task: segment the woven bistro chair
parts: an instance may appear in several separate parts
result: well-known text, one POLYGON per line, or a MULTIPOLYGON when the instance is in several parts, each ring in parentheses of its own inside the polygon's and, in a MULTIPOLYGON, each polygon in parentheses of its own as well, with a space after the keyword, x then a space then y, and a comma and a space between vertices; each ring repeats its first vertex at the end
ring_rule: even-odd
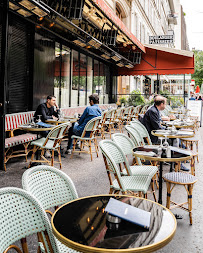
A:
POLYGON ((127 130, 128 135, 133 142, 135 146, 143 146, 144 144, 144 140, 139 133, 133 126, 129 125, 127 125, 126 127, 125 125, 126 132, 127 130))
POLYGON ((48 209, 55 207, 55 208, 72 200, 78 198, 78 195, 75 187, 71 179, 62 171, 50 166, 43 165, 39 165, 31 168, 29 170, 25 171, 22 177, 22 183, 23 189, 29 192, 36 197, 43 207, 48 213, 52 215, 52 212, 48 209))
POLYGON ((138 115, 141 107, 141 105, 137 105, 139 106, 134 107, 132 111, 131 120, 136 119, 138 119, 138 115))
MULTIPOLYGON (((141 166, 130 166, 127 160, 125 155, 120 147, 114 142, 110 140, 104 140, 99 143, 103 156, 106 168, 110 183, 110 193, 116 192, 120 192, 124 193, 129 192, 136 192, 143 193, 146 198, 147 196, 147 191, 154 175, 155 175, 157 170, 151 169, 146 169, 141 166), (112 176, 114 176, 114 180, 113 181, 112 176), (136 168, 137 167, 137 171, 136 168)), ((151 185, 155 201, 156 201, 156 197, 154 191, 154 187, 153 182, 151 185)))
POLYGON ((112 130, 115 131, 114 126, 114 122, 113 122, 115 111, 116 113, 116 109, 110 109, 112 110, 108 110, 104 112, 103 117, 103 123, 101 129, 102 139, 105 139, 105 134, 109 134, 111 139, 111 134, 112 130))
POLYGON ((70 124, 71 123, 63 123, 53 128, 48 134, 46 138, 44 137, 31 142, 31 145, 33 145, 33 152, 31 158, 31 160, 29 166, 30 167, 33 162, 38 162, 47 163, 52 166, 55 164, 53 163, 59 163, 60 165, 60 170, 62 167, 61 158, 61 154, 60 147, 62 139, 66 131, 70 124), (50 150, 51 152, 51 161, 47 159, 44 155, 44 154, 46 150, 50 150), (39 160, 34 160, 35 155, 38 150, 41 150, 41 154, 40 155, 41 159, 39 160), (59 161, 54 161, 54 151, 57 151, 59 161))
POLYGON ((100 122, 101 118, 101 116, 97 117, 96 117, 88 121, 83 131, 81 136, 72 135, 71 137, 73 140, 73 148, 71 158, 72 158, 74 153, 89 153, 91 157, 91 161, 93 160, 92 155, 92 142, 94 142, 95 150, 98 158, 98 146, 97 142, 96 133, 98 129, 98 126, 100 122), (80 141, 80 150, 75 150, 75 148, 77 141, 80 141), (86 145, 88 148, 88 150, 83 149, 86 145))
MULTIPOLYGON (((127 156, 132 156, 133 154, 133 151, 132 151, 136 146, 132 140, 126 135, 122 133, 116 133, 112 135, 112 140, 120 147, 127 158, 129 157, 127 156)), ((137 157, 136 162, 134 157, 133 155, 133 159, 132 165, 139 164, 137 165, 142 165, 140 159, 138 158, 137 157)))
POLYGON ((147 130, 145 127, 140 121, 135 119, 136 120, 131 121, 130 124, 132 126, 136 129, 144 140, 146 140, 146 142, 150 145, 152 145, 151 139, 147 130))
POLYGON ((19 253, 23 253, 28 252, 28 247, 26 237, 33 234, 38 234, 39 246, 38 252, 61 253, 69 252, 72 253, 76 253, 78 252, 67 247, 61 243, 54 237, 49 220, 43 208, 36 198, 29 193, 24 190, 17 188, 11 187, 6 188, 0 188, 0 211, 0 253, 7 253, 11 249, 13 249, 19 253), (22 247, 22 252, 18 246, 14 245, 20 239, 22 247))
POLYGON ((126 124, 128 124, 131 119, 132 112, 133 110, 133 106, 127 106, 129 107, 125 108, 123 115, 124 113, 123 118, 123 119, 126 124))
POLYGON ((122 121, 123 117, 123 116, 125 108, 118 108, 116 111, 116 115, 114 120, 114 124, 118 126, 120 132, 124 131, 122 130, 123 128, 123 119, 122 121))
MULTIPOLYGON (((157 186, 158 186, 158 182, 157 181, 156 176, 158 172, 158 168, 157 166, 149 165, 142 165, 141 160, 138 158, 135 159, 134 156, 133 157, 133 162, 131 166, 129 165, 128 158, 129 155, 133 155, 133 149, 138 146, 136 145, 135 145, 131 139, 127 136, 124 134, 118 133, 112 135, 112 139, 119 147, 123 152, 126 158, 128 163, 124 165, 129 169, 123 169, 121 174, 124 175, 128 175, 128 172, 126 171, 130 171, 130 175, 137 175, 138 173, 148 175, 150 176, 153 175, 152 179, 152 189, 154 193, 154 190, 154 183, 155 181, 157 186)), ((156 198, 155 193, 154 196, 155 202, 156 200, 156 198)), ((119 152, 119 150, 116 151, 119 152)))
POLYGON ((141 110, 140 114, 145 114, 148 109, 150 106, 151 105, 144 105, 142 109, 141 110))

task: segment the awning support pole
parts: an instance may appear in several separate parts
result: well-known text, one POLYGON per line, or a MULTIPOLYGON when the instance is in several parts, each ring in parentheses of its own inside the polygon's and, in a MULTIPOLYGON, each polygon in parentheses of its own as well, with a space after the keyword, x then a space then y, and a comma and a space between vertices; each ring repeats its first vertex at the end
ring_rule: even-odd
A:
POLYGON ((5 120, 6 102, 5 104, 6 98, 6 94, 7 74, 7 48, 8 28, 8 6, 9 1, 7 0, 3 0, 1 10, 0 8, 2 18, 0 21, 2 24, 2 31, 0 44, 1 46, 1 51, 0 72, 0 121, 0 170, 5 170, 4 165, 5 142, 5 120))

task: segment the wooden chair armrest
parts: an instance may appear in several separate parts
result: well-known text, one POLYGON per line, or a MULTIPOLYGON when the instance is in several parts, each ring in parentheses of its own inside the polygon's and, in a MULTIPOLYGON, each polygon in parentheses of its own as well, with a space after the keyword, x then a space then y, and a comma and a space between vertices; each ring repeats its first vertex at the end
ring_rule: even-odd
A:
POLYGON ((20 249, 20 248, 14 245, 12 245, 8 247, 3 253, 6 253, 11 249, 17 250, 15 251, 19 253, 23 253, 20 249))

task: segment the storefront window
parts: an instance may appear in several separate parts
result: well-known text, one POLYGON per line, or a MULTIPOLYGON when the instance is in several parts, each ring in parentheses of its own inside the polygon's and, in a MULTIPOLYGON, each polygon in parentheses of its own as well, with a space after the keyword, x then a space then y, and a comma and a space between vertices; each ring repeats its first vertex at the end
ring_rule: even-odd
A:
POLYGON ((100 62, 100 70, 99 75, 100 73, 100 77, 99 81, 100 81, 98 85, 99 97, 100 104, 103 104, 104 94, 104 85, 105 81, 104 68, 104 64, 100 62))
POLYGON ((73 50, 72 52, 73 56, 72 63, 72 77, 71 94, 71 107, 76 107, 78 104, 78 94, 79 78, 79 58, 78 60, 79 53, 77 51, 73 50))
POLYGON ((108 104, 109 102, 109 91, 108 87, 109 88, 107 84, 107 82, 110 83, 108 79, 108 77, 110 77, 109 73, 109 69, 105 64, 104 67, 104 87, 103 85, 104 89, 104 98, 103 102, 104 104, 108 104))
POLYGON ((70 78, 70 49, 65 46, 62 46, 62 56, 61 73, 61 107, 64 108, 69 107, 69 96, 70 78))
POLYGON ((94 66, 93 64, 94 68, 94 72, 93 83, 93 93, 95 93, 99 94, 99 62, 96 60, 94 60, 94 66))
POLYGON ((86 105, 86 87, 87 71, 87 59, 86 55, 82 54, 80 54, 80 77, 79 94, 79 105, 82 106, 86 105))
POLYGON ((60 45, 61 44, 57 43, 55 45, 55 63, 54 61, 55 66, 54 81, 54 96, 56 96, 57 103, 59 103, 60 99, 59 95, 60 85, 60 62, 61 56, 60 45))
POLYGON ((93 77, 93 68, 92 63, 93 61, 91 57, 88 57, 87 60, 87 99, 86 104, 89 104, 89 100, 88 98, 92 93, 93 77))

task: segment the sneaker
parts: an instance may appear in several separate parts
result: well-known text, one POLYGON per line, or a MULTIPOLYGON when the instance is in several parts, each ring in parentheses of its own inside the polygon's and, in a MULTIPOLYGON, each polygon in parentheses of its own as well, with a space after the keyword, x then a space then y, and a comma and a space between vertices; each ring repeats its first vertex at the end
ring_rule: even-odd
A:
POLYGON ((70 154, 68 155, 72 154, 72 150, 71 149, 67 149, 65 152, 65 154, 70 154))
POLYGON ((51 158, 52 156, 50 152, 51 151, 46 151, 45 154, 46 159, 47 158, 51 158))
POLYGON ((182 164, 181 163, 181 168, 179 168, 183 171, 187 171, 187 172, 191 170, 185 166, 182 164))

